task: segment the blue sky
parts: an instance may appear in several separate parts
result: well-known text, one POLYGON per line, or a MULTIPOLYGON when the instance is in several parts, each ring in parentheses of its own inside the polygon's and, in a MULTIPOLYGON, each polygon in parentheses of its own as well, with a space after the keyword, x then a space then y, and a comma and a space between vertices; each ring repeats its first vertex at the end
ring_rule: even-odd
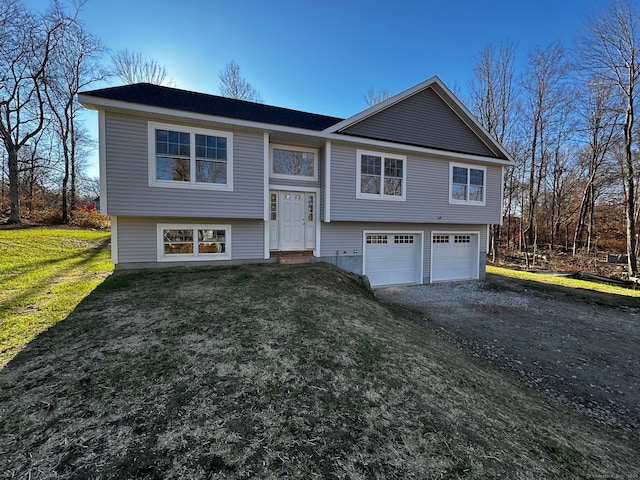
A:
MULTIPOLYGON (((88 0, 81 13, 83 24, 112 50, 127 49, 138 51, 164 65, 178 88, 218 94, 218 72, 233 58, 241 67, 243 76, 259 91, 265 103, 345 118, 365 108, 364 95, 370 87, 397 93, 437 74, 450 88, 463 96, 472 77, 476 56, 489 44, 496 45, 507 40, 514 42, 519 63, 525 65, 530 50, 557 41, 570 48, 586 17, 608 5, 609 0, 494 0, 422 1, 250 0, 88 0)), ((39 9, 45 0, 24 0, 27 5, 39 9)), ((97 116, 88 115, 89 128, 94 132, 97 116)))

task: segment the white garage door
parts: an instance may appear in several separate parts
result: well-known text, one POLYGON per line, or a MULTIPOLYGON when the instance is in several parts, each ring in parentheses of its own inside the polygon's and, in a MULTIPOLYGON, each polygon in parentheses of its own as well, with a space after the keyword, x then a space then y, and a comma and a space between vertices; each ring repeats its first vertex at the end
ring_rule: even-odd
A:
POLYGON ((473 279, 478 279, 479 257, 478 243, 479 241, 479 234, 475 233, 438 233, 432 234, 431 263, 431 282, 473 279))
POLYGON ((372 286, 411 283, 422 283, 421 275, 422 255, 422 233, 397 233, 375 232, 365 234, 364 251, 364 274, 367 275, 372 286))

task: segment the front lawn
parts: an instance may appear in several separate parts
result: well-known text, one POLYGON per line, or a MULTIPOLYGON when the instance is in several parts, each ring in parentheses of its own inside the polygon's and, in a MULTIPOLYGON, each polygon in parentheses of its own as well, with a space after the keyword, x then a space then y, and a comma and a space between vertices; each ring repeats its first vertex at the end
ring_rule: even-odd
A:
POLYGON ((35 338, 0 373, 0 477, 42 479, 180 478, 197 479, 248 478, 453 479, 625 478, 640 469, 637 444, 629 432, 601 425, 530 391, 506 373, 464 353, 429 331, 429 327, 413 320, 411 311, 395 312, 380 304, 355 276, 325 264, 304 265, 264 265, 115 273, 78 304, 69 317, 35 338))
POLYGON ((0 369, 27 344, 42 332, 65 318, 77 305, 84 298, 111 273, 113 266, 110 261, 109 232, 52 228, 26 228, 22 229, 0 229, 0 369))

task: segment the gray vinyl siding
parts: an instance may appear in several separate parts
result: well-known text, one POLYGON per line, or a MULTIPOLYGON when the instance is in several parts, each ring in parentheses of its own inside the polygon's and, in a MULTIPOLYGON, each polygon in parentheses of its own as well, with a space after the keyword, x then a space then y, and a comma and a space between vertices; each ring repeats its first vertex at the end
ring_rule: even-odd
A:
POLYGON ((426 89, 342 131, 342 133, 370 138, 457 152, 495 157, 495 155, 445 102, 431 89, 426 89))
POLYGON ((219 191, 207 189, 175 188, 149 186, 148 118, 106 112, 105 120, 106 164, 106 172, 108 199, 108 214, 113 215, 178 216, 230 218, 263 218, 263 135, 244 132, 233 132, 233 191, 219 191))
MULTIPOLYGON (((137 217, 131 217, 119 216, 117 220, 117 239, 119 263, 152 263, 157 262, 157 224, 210 224, 215 225, 220 224, 231 225, 231 260, 254 259, 262 259, 264 255, 264 221, 251 220, 211 218, 137 217)), ((199 262, 190 262, 195 265, 199 262)), ((168 261, 167 266, 172 265, 168 261)))
MULTIPOLYGON (((356 147, 333 143, 332 149, 330 209, 331 209, 331 221, 381 221, 460 224, 473 223, 495 224, 500 222, 501 208, 502 166, 486 165, 485 206, 449 204, 449 181, 450 161, 411 153, 407 155, 406 201, 356 198, 356 147)), ((391 151, 379 150, 383 153, 404 154, 400 151, 391 151)), ((474 166, 473 162, 452 162, 474 166)), ((367 149, 377 151, 380 149, 367 149)))
POLYGON ((471 224, 459 225, 400 223, 391 223, 373 222, 369 223, 353 222, 332 222, 322 224, 321 237, 321 257, 332 263, 346 263, 346 257, 361 257, 363 253, 363 231, 387 231, 400 233, 410 231, 422 232, 424 245, 423 256, 423 275, 425 283, 428 283, 430 274, 431 234, 434 231, 451 233, 460 232, 479 232, 480 269, 480 277, 484 278, 487 237, 487 225, 471 224))

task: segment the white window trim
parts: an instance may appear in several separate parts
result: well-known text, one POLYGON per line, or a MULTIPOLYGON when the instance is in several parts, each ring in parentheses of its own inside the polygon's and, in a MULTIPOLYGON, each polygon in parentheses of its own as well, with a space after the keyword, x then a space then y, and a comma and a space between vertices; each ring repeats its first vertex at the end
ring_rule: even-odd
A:
POLYGON ((269 173, 271 178, 288 179, 288 180, 317 181, 318 179, 318 155, 319 153, 317 149, 278 144, 271 144, 269 151, 269 173), (274 173, 273 156, 273 150, 276 149, 313 153, 314 155, 314 176, 294 175, 280 174, 274 173))
MULTIPOLYGON (((209 224, 157 224, 157 258, 158 262, 193 261, 229 260, 232 258, 231 251, 231 225, 209 224), (164 246, 163 231, 168 229, 185 230, 225 230, 225 253, 221 254, 217 253, 213 254, 181 254, 165 255, 164 250, 164 246)), ((194 235, 194 241, 195 243, 198 235, 194 235)))
POLYGON ((407 177, 407 157, 403 155, 392 154, 358 149, 356 152, 356 198, 361 199, 383 200, 394 201, 406 201, 407 177), (362 155, 378 156, 382 158, 381 171, 381 177, 380 194, 369 194, 361 192, 361 159, 362 155), (384 162, 385 158, 391 159, 402 160, 403 164, 402 195, 398 196, 394 195, 384 195, 384 162))
POLYGON ((149 182, 149 186, 154 187, 179 188, 182 189, 198 189, 228 191, 233 191, 233 133, 229 132, 205 129, 179 125, 154 122, 148 122, 148 162, 149 168, 148 172, 149 182), (156 140, 155 129, 169 130, 184 133, 190 134, 190 176, 191 180, 188 182, 169 180, 158 180, 156 172, 156 140), (196 182, 195 141, 195 134, 200 134, 227 138, 227 184, 222 184, 196 182))
MULTIPOLYGON (((449 204, 484 206, 486 205, 487 185, 487 170, 485 166, 472 165, 468 164, 456 163, 451 162, 449 165, 449 186, 448 188, 449 204), (479 170, 483 170, 483 199, 481 202, 477 201, 453 199, 452 197, 453 175, 453 171, 454 167, 479 170)), ((470 181, 470 173, 468 176, 468 182, 470 181)), ((468 196, 468 188, 467 190, 467 198, 468 196)), ((469 185, 467 182, 467 188, 469 185)))

